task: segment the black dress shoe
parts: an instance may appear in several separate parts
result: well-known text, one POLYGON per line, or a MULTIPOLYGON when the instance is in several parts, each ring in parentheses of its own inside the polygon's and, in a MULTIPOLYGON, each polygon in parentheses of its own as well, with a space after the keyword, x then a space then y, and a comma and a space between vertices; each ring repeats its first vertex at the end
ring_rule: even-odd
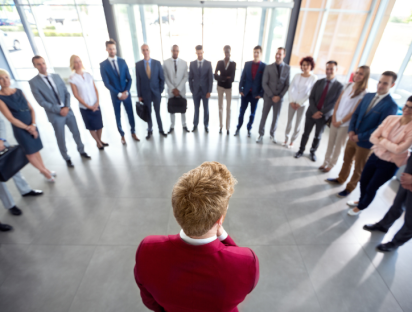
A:
POLYGON ((146 137, 147 141, 148 140, 150 139, 152 135, 152 131, 148 131, 148 133, 146 137))
POLYGON ((74 166, 70 159, 66 161, 67 166, 70 168, 74 168, 74 166))
POLYGON ((297 158, 301 158, 299 157, 303 156, 303 152, 299 151, 295 154, 296 155, 293 157, 297 158))
POLYGON ((81 155, 80 153, 81 157, 88 159, 92 159, 91 158, 87 153, 81 153, 81 155))
POLYGON ((229 130, 227 130, 227 135, 229 135, 229 130))
POLYGON ((163 135, 161 136, 167 137, 167 134, 163 131, 159 131, 160 135, 163 135))
POLYGON ((9 225, 0 223, 0 231, 4 232, 13 230, 13 227, 9 225))
POLYGON ((43 191, 39 190, 31 190, 31 191, 27 193, 22 195, 23 197, 34 196, 38 196, 43 194, 43 191))
POLYGON ((251 132, 252 131, 248 130, 248 137, 251 137, 251 132))
POLYGON ((187 130, 189 129, 185 126, 186 127, 183 127, 184 132, 190 132, 190 130, 187 130))
POLYGON ((102 145, 105 147, 109 146, 109 144, 101 141, 102 145))
POLYGON ((389 231, 387 230, 378 224, 366 224, 368 225, 364 225, 363 229, 371 232, 378 231, 385 233, 386 233, 389 231))
POLYGON ((313 161, 314 162, 318 161, 317 160, 317 158, 315 154, 314 153, 310 153, 309 159, 313 161))
POLYGON ((17 216, 22 215, 22 211, 17 207, 15 206, 11 208, 10 207, 9 211, 11 214, 17 216))
POLYGON ((237 129, 234 135, 234 136, 238 136, 239 132, 239 130, 237 129))
POLYGON ((170 131, 169 129, 168 134, 171 134, 174 130, 174 128, 170 128, 170 131))
POLYGON ((205 126, 205 129, 206 133, 209 133, 209 131, 207 126, 205 126))
POLYGON ((219 133, 220 134, 222 134, 222 128, 220 128, 219 133))
POLYGON ((197 130, 197 126, 194 126, 193 130, 191 131, 194 132, 197 130))
POLYGON ((392 242, 388 242, 388 243, 383 244, 379 244, 376 248, 378 248, 376 249, 382 252, 388 252, 392 251, 397 248, 399 247, 399 245, 392 242))

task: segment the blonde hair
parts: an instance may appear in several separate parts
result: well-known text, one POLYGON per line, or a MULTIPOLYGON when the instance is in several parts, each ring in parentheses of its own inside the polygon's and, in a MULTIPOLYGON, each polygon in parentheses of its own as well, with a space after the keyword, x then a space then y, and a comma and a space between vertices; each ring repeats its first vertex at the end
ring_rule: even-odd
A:
POLYGON ((229 201, 234 191, 234 186, 237 182, 225 165, 215 162, 204 162, 203 164, 180 177, 173 189, 172 196, 172 203, 174 216, 186 235, 196 237, 201 236, 208 232, 221 217, 226 213, 229 201))
MULTIPOLYGON (((75 58, 79 58, 81 62, 81 58, 80 57, 76 55, 72 55, 70 59, 70 67, 73 72, 75 70, 74 66, 74 62, 75 58)), ((82 69, 84 69, 83 63, 82 65, 82 69)))
POLYGON ((364 66, 361 66, 357 69, 363 69, 364 73, 364 76, 362 80, 358 82, 354 83, 354 91, 352 96, 350 97, 353 98, 357 96, 367 89, 368 85, 368 82, 370 74, 370 67, 366 65, 362 65, 364 66))
POLYGON ((0 76, 3 75, 7 75, 10 79, 10 75, 8 71, 4 69, 0 69, 0 76))

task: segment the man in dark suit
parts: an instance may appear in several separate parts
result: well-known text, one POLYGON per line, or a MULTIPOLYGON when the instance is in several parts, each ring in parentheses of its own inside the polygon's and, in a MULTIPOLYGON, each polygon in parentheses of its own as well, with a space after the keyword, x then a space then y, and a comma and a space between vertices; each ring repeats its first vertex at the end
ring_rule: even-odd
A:
POLYGON ((121 136, 121 140, 122 144, 126 144, 121 123, 121 103, 123 102, 129 121, 132 136, 135 141, 140 141, 135 133, 135 123, 132 106, 130 91, 132 81, 127 64, 124 59, 117 57, 116 43, 112 38, 108 41, 106 41, 106 50, 108 53, 108 58, 100 64, 100 71, 104 84, 110 91, 112 101, 115 113, 118 130, 121 136))
POLYGON ((225 166, 217 162, 205 162, 200 166, 183 175, 176 184, 172 193, 172 203, 174 215, 182 229, 178 235, 154 235, 144 238, 137 249, 134 273, 135 279, 140 291, 143 302, 151 311, 210 311, 233 312, 238 311, 237 307, 256 286, 259 278, 259 262, 257 256, 250 248, 238 247, 222 226, 226 215, 230 199, 234 191, 235 179, 225 166))
POLYGON ((309 106, 306 113, 306 117, 304 133, 302 137, 299 151, 296 153, 295 158, 300 158, 303 154, 312 129, 316 126, 315 133, 311 149, 310 150, 310 159, 315 162, 317 160, 315 153, 318 147, 324 130, 328 121, 333 114, 334 106, 343 89, 343 86, 335 77, 338 67, 337 61, 328 61, 326 64, 326 77, 317 81, 313 87, 309 99, 309 106))
POLYGON ((392 241, 377 245, 377 250, 385 252, 390 251, 404 244, 412 238, 412 158, 410 155, 405 171, 401 177, 401 184, 398 191, 392 206, 382 220, 375 224, 369 224, 364 226, 363 228, 368 231, 379 231, 386 233, 398 218, 399 219, 405 209, 404 224, 394 237, 392 241))
POLYGON ((251 135, 251 130, 254 120, 258 102, 263 96, 264 91, 262 85, 262 80, 263 74, 266 64, 260 61, 261 58, 262 50, 261 46, 256 46, 253 51, 254 59, 253 61, 246 62, 241 77, 239 84, 239 92, 241 96, 241 104, 238 123, 236 133, 235 131, 235 136, 239 135, 239 131, 243 124, 244 116, 249 103, 251 104, 251 111, 248 124, 247 123, 248 137, 252 136, 251 135))
POLYGON ((150 50, 148 44, 142 44, 141 49, 144 59, 136 63, 136 77, 137 89, 139 100, 144 103, 148 110, 148 134, 146 139, 150 139, 153 133, 153 127, 151 114, 152 106, 152 101, 155 112, 159 130, 159 133, 165 137, 167 136, 163 129, 160 113, 161 95, 164 89, 165 81, 163 70, 160 62, 150 58, 150 50))
MULTIPOLYGON (((397 74, 391 71, 386 71, 380 76, 376 93, 370 93, 366 94, 352 116, 349 127, 349 139, 347 142, 344 155, 344 161, 340 172, 338 178, 327 178, 326 182, 337 184, 343 184, 347 179, 351 171, 353 161, 354 159, 354 170, 350 181, 344 190, 337 194, 338 197, 346 197, 355 189, 359 181, 364 167, 371 153, 371 148, 373 144, 369 141, 371 135, 383 121, 387 116, 397 114, 398 106, 389 93, 391 88, 395 85, 397 74)), ((357 203, 349 202, 349 206, 357 206, 357 203)))
POLYGON ((199 121, 199 116, 200 102, 202 99, 204 111, 204 121, 205 131, 208 132, 209 113, 208 104, 209 99, 212 91, 213 83, 213 72, 212 68, 211 63, 203 58, 204 51, 202 46, 198 45, 196 48, 197 60, 191 62, 189 70, 189 83, 190 89, 192 93, 195 109, 194 120, 194 126, 192 132, 196 132, 199 121))

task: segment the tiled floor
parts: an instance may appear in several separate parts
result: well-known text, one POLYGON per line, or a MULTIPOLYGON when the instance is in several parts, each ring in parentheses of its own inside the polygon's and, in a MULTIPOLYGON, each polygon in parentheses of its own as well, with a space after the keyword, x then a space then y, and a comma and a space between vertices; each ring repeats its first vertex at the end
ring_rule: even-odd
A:
MULTIPOLYGON (((134 254, 139 243, 147 234, 176 234, 179 228, 173 217, 170 200, 172 187, 180 175, 205 161, 215 160, 226 164, 238 181, 225 224, 227 230, 239 245, 252 247, 260 259, 261 273, 259 284, 240 306, 240 311, 264 311, 383 312, 412 311, 412 242, 408 243, 397 251, 389 254, 377 253, 374 248, 379 242, 390 240, 404 220, 399 220, 386 236, 362 231, 363 224, 378 221, 389 208, 398 186, 397 180, 387 183, 379 192, 371 207, 357 218, 347 216, 346 199, 339 199, 334 195, 343 188, 328 185, 323 180, 338 173, 341 162, 328 176, 317 172, 325 151, 328 135, 327 130, 318 153, 319 162, 313 163, 306 157, 296 160, 292 156, 296 149, 289 150, 269 142, 268 135, 259 146, 255 141, 262 103, 259 106, 252 138, 247 138, 245 127, 239 137, 233 137, 239 105, 238 99, 233 101, 231 135, 219 135, 217 100, 210 100, 210 133, 206 135, 202 127, 196 134, 182 133, 179 117, 175 133, 164 140, 155 132, 153 140, 144 140, 146 124, 137 119, 137 132, 143 141, 135 143, 127 133, 128 146, 122 146, 116 128, 109 93, 98 83, 105 125, 103 137, 111 146, 99 152, 85 128, 77 108, 76 100, 72 99, 73 106, 87 151, 92 157, 91 161, 80 159, 71 135, 67 132, 67 144, 76 168, 68 170, 59 154, 52 127, 47 121, 44 111, 34 102, 27 84, 20 85, 34 105, 44 147, 42 154, 47 166, 59 173, 55 185, 46 184, 33 167, 27 165, 22 172, 33 188, 44 190, 44 196, 36 198, 22 198, 11 181, 8 185, 24 215, 17 218, 0 209, 0 221, 14 225, 15 231, 0 234, 0 311, 5 312, 78 312, 147 311, 143 305, 133 276, 134 254)), ((283 140, 287 107, 284 103, 277 138, 283 140)), ((170 124, 164 101, 161 109, 166 130, 170 124)), ((193 109, 189 99, 188 120, 192 121, 193 109)), ((127 117, 123 116, 123 129, 128 130, 127 117)), ((356 199, 359 194, 358 188, 349 198, 356 199)))

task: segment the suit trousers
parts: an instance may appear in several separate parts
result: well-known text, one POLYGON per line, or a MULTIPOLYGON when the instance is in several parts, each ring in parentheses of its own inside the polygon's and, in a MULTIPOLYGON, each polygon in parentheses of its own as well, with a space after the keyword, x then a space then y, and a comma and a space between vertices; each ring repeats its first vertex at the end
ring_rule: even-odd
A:
POLYGON ((386 229, 389 229, 393 225, 395 221, 401 217, 403 211, 405 211, 404 224, 401 229, 397 232, 392 241, 396 244, 401 245, 405 243, 412 238, 412 192, 404 188, 400 185, 399 189, 394 200, 393 204, 382 220, 376 223, 386 229))
POLYGON ((368 207, 375 197, 376 193, 381 186, 392 178, 396 172, 398 168, 394 163, 379 159, 374 153, 369 158, 362 172, 360 183, 360 189, 361 193, 358 205, 358 209, 363 210, 368 207))
POLYGON ((351 193, 356 187, 360 179, 362 172, 367 161, 371 153, 370 149, 360 147, 354 142, 348 139, 346 146, 344 154, 343 164, 337 180, 342 184, 346 181, 349 176, 351 169, 353 161, 355 162, 354 169, 350 182, 346 186, 346 190, 351 193))
POLYGON ((262 116, 259 128, 259 133, 262 137, 263 136, 265 131, 265 124, 269 113, 271 108, 273 108, 273 116, 272 123, 270 129, 270 134, 273 138, 277 128, 278 120, 280 113, 283 100, 282 98, 279 102, 275 103, 270 99, 264 99, 264 104, 262 112, 262 116))
POLYGON ((217 85, 218 98, 219 112, 220 128, 223 128, 223 103, 224 93, 226 96, 226 130, 229 130, 230 128, 231 105, 232 92, 232 88, 228 89, 218 86, 217 85))
POLYGON ((193 94, 193 99, 195 108, 194 121, 193 120, 194 127, 197 127, 199 123, 199 118, 200 102, 202 99, 203 104, 204 114, 204 126, 208 128, 209 118, 209 112, 208 103, 209 99, 207 97, 206 99, 206 94, 198 93, 197 95, 193 94))
MULTIPOLYGON (((171 125, 170 127, 173 128, 175 127, 175 113, 170 113, 171 125)), ((181 113, 181 117, 182 127, 186 127, 186 118, 185 113, 181 113)))
POLYGON ((122 128, 121 121, 121 103, 123 102, 124 107, 128 116, 129 123, 131 128, 131 133, 134 134, 135 132, 135 122, 132 105, 131 98, 130 94, 124 101, 123 101, 118 98, 116 94, 111 93, 112 101, 114 109, 116 120, 117 127, 120 134, 123 137, 125 133, 124 132, 122 128))
MULTIPOLYGON (((13 208, 15 205, 15 203, 9 191, 5 182, 0 182, 0 199, 3 203, 4 207, 7 209, 13 208)), ((30 192, 31 188, 23 177, 20 172, 17 172, 13 177, 14 182, 21 195, 23 195, 30 192)))
POLYGON ((297 138, 301 130, 302 123, 303 117, 305 114, 307 108, 306 106, 300 107, 296 110, 292 109, 292 108, 289 104, 288 113, 288 119, 285 136, 285 142, 288 142, 290 135, 291 130, 294 117, 296 114, 296 120, 294 132, 291 138, 290 144, 291 143, 293 143, 297 138))
POLYGON ((152 95, 152 100, 150 101, 144 101, 144 103, 148 109, 148 116, 149 114, 148 123, 148 131, 151 132, 153 131, 153 125, 151 113, 152 113, 152 101, 153 103, 153 107, 155 111, 157 124, 159 129, 159 132, 163 132, 162 119, 161 121, 160 111, 161 97, 157 98, 152 95))
POLYGON ((301 143, 299 151, 304 152, 310 134, 314 126, 315 128, 315 133, 311 149, 310 150, 311 153, 315 153, 318 147, 327 122, 324 118, 316 119, 315 119, 311 117, 306 117, 305 124, 304 132, 302 136, 301 143))
POLYGON ((348 135, 348 126, 340 127, 336 127, 331 125, 330 129, 328 145, 323 165, 324 167, 333 168, 336 164, 339 157, 346 143, 348 135))
POLYGON ((237 131, 238 129, 239 131, 243 124, 244 119, 244 115, 247 109, 249 103, 251 104, 251 108, 250 110, 251 112, 249 117, 249 121, 247 125, 247 130, 250 131, 252 127, 254 120, 257 107, 259 99, 256 99, 252 94, 252 92, 249 92, 246 96, 242 96, 241 99, 241 104, 239 116, 238 120, 237 131))
POLYGON ((79 130, 77 124, 76 119, 71 109, 70 109, 68 114, 64 117, 65 116, 60 116, 53 121, 52 125, 55 131, 55 134, 60 152, 62 156, 66 161, 70 159, 69 154, 68 156, 65 138, 65 125, 67 125, 72 134, 77 146, 79 153, 84 153, 84 146, 82 142, 79 130))

